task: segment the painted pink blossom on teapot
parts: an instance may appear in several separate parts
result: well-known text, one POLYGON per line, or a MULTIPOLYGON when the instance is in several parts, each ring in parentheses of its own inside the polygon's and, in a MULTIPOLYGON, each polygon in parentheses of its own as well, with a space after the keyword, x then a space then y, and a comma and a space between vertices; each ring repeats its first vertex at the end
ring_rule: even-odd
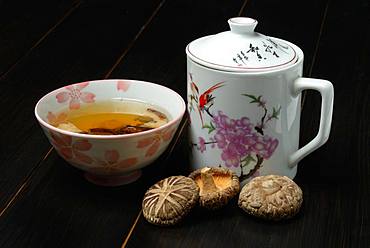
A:
MULTIPOLYGON (((274 119, 278 119, 280 114, 280 107, 275 107, 268 109, 266 100, 261 95, 257 96, 250 94, 240 94, 248 99, 250 104, 255 104, 257 108, 261 109, 261 115, 260 120, 256 123, 252 123, 250 119, 246 115, 237 119, 230 118, 226 113, 221 110, 211 113, 209 110, 216 98, 210 94, 209 100, 213 102, 208 106, 208 111, 204 111, 208 114, 210 121, 208 122, 204 121, 200 111, 199 114, 201 121, 202 129, 207 129, 208 133, 208 137, 198 137, 198 141, 191 144, 203 154, 207 149, 221 149, 221 159, 226 167, 235 168, 240 167, 241 171, 240 178, 241 181, 254 175, 263 164, 263 161, 268 159, 272 156, 279 144, 277 139, 266 134, 265 130, 270 122, 274 119)), ((194 104, 200 104, 195 93, 200 90, 192 90, 192 94, 190 97, 190 107, 189 111, 200 110, 198 107, 194 107, 194 104)), ((198 87, 191 86, 195 89, 198 87)), ((196 85, 192 82, 190 83, 196 85)))

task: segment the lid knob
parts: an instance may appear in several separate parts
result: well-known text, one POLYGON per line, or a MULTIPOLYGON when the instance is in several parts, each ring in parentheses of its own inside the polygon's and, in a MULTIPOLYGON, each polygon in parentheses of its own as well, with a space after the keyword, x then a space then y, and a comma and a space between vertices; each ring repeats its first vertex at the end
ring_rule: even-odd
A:
POLYGON ((235 18, 230 18, 228 21, 231 31, 231 32, 235 33, 244 34, 249 33, 253 33, 255 28, 258 23, 257 20, 251 18, 245 17, 233 17, 235 18))

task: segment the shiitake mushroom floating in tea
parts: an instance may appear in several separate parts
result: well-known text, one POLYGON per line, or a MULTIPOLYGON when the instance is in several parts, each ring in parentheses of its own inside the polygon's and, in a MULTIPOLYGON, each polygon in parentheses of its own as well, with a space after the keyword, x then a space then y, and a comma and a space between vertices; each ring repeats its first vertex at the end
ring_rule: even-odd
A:
POLYGON ((67 118, 60 123, 53 125, 56 127, 64 130, 78 133, 98 135, 117 135, 141 132, 159 127, 165 124, 169 121, 168 117, 163 110, 158 110, 158 106, 153 106, 149 104, 137 101, 127 100, 123 101, 114 99, 110 101, 98 102, 90 105, 86 105, 77 110, 71 110, 61 111, 67 113, 67 118))

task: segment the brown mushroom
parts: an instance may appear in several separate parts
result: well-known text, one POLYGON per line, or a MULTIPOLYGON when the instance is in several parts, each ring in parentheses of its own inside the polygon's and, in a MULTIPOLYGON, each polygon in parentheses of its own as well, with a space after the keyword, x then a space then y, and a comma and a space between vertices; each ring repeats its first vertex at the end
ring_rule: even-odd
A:
POLYGON ((204 167, 206 168, 199 169, 191 173, 189 176, 191 178, 196 182, 200 189, 199 196, 200 194, 199 202, 200 206, 204 207, 208 209, 218 209, 224 206, 238 193, 240 189, 240 185, 239 180, 236 174, 232 171, 226 168, 208 167, 204 167))
POLYGON ((276 220, 287 219, 292 217, 297 214, 301 206, 303 200, 302 195, 302 191, 299 186, 286 176, 269 175, 267 176, 261 176, 253 179, 243 187, 240 193, 238 203, 239 207, 249 214, 263 219, 276 220))
POLYGON ((182 220, 197 203, 199 198, 199 189, 196 183, 190 178, 183 176, 171 176, 158 182, 149 188, 145 194, 142 204, 142 209, 143 215, 148 222, 157 225, 166 226, 173 225, 182 220))

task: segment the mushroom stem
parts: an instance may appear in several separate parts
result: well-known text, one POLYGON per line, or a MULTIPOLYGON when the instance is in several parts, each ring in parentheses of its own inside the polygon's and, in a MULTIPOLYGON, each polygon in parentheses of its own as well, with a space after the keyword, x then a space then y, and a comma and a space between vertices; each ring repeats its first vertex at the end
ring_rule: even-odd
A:
POLYGON ((205 168, 201 170, 201 179, 203 183, 203 190, 204 194, 205 194, 217 191, 218 190, 217 187, 214 182, 212 175, 213 174, 209 172, 210 168, 205 168))

